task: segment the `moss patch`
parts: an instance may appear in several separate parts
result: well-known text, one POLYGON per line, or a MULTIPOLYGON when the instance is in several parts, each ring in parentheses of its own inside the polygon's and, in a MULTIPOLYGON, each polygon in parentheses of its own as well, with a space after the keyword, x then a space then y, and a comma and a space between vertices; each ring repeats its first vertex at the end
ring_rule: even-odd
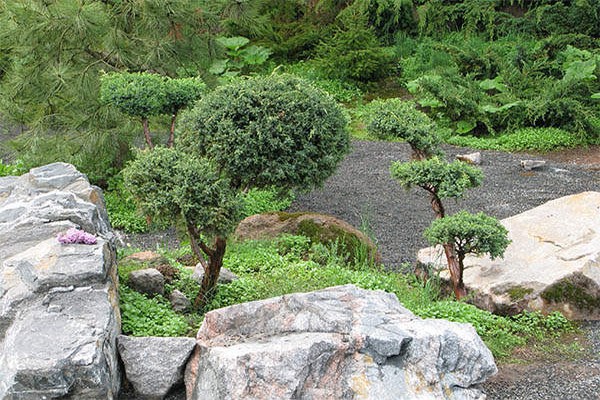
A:
POLYGON ((524 299, 526 295, 533 293, 533 289, 519 286, 517 286, 510 288, 507 292, 511 301, 518 301, 524 299))
POLYGON ((363 261, 365 256, 375 259, 374 249, 369 248, 368 244, 364 243, 358 236, 343 229, 332 225, 321 225, 312 220, 303 220, 298 223, 298 234, 307 237, 313 242, 321 243, 326 245, 337 244, 337 252, 346 262, 353 263, 363 261))
POLYGON ((580 274, 574 274, 574 275, 553 285, 544 291, 541 296, 545 301, 556 303, 569 303, 577 307, 582 310, 592 310, 600 308, 600 290, 596 284, 588 278, 580 274))

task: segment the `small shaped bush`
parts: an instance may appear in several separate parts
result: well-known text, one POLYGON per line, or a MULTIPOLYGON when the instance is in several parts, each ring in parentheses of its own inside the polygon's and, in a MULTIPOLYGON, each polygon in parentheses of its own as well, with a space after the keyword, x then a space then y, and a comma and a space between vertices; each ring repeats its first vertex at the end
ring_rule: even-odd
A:
POLYGON ((369 132, 378 138, 386 140, 393 139, 402 139, 409 143, 416 157, 420 159, 429 157, 440 153, 438 146, 442 141, 435 132, 435 124, 426 114, 418 110, 413 102, 403 100, 396 98, 382 100, 377 100, 371 103, 371 111, 370 120, 367 128, 369 132))

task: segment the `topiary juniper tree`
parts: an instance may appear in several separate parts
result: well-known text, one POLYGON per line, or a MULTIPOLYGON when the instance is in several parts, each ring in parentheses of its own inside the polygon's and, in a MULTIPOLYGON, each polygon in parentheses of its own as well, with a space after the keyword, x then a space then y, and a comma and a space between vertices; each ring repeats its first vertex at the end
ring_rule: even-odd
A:
POLYGON ((394 139, 403 139, 410 145, 413 153, 413 158, 419 160, 425 159, 437 155, 442 155, 439 147, 440 139, 435 132, 435 123, 424 113, 416 109, 416 107, 414 103, 395 98, 373 101, 370 106, 372 111, 370 121, 367 126, 368 131, 379 139, 387 140, 394 139))
MULTIPOLYGON (((445 210, 442 202, 442 198, 454 198, 461 197, 466 189, 478 186, 482 182, 483 175, 480 170, 470 165, 457 160, 450 164, 436 157, 428 159, 404 163, 400 162, 394 162, 391 167, 391 176, 407 189, 418 186, 429 192, 431 199, 431 205, 438 219, 445 219, 445 210)), ((457 298, 465 297, 466 291, 458 285, 461 280, 462 272, 455 249, 451 242, 442 243, 447 260, 450 273, 457 298)))
POLYGON ((164 106, 165 100, 164 82, 162 76, 156 74, 144 73, 114 73, 103 76, 101 80, 100 97, 102 101, 107 104, 111 104, 127 115, 140 118, 143 128, 145 140, 150 150, 154 147, 150 133, 148 122, 149 117, 160 114, 164 106))
POLYGON ((434 220, 428 228, 424 231, 424 235, 431 245, 441 245, 452 244, 458 259, 458 272, 450 275, 458 298, 466 296, 466 289, 463 281, 464 259, 467 254, 489 254, 490 258, 502 257, 510 241, 507 237, 508 232, 504 226, 495 218, 488 216, 483 213, 473 214, 463 210, 451 216, 434 220))
POLYGON ((163 113, 169 114, 171 117, 170 132, 167 147, 173 147, 174 141, 175 123, 179 112, 183 109, 191 105, 201 97, 205 89, 205 84, 197 78, 183 78, 175 79, 167 78, 164 83, 165 87, 165 102, 163 106, 163 113))
POLYGON ((125 114, 134 117, 140 118, 146 143, 149 149, 155 148, 151 137, 148 123, 149 117, 164 114, 171 115, 170 135, 166 146, 172 147, 174 140, 174 129, 177 116, 180 110, 190 105, 201 97, 205 86, 203 82, 195 78, 172 79, 161 75, 142 72, 134 73, 121 72, 104 75, 101 79, 100 98, 104 103, 113 105, 125 114))
POLYGON ((235 188, 244 189, 274 186, 284 189, 296 189, 307 191, 322 184, 335 170, 338 164, 349 151, 349 137, 346 129, 347 121, 337 103, 304 80, 285 74, 239 80, 229 85, 220 87, 206 96, 185 116, 178 146, 203 157, 210 157, 230 178, 235 188))
POLYGON ((189 235, 192 251, 199 259, 205 270, 200 290, 194 302, 194 309, 200 309, 206 304, 207 294, 211 293, 217 282, 226 248, 226 237, 235 227, 239 219, 241 205, 236 191, 232 188, 228 179, 220 174, 214 164, 207 160, 172 148, 158 147, 151 151, 139 152, 135 160, 128 164, 123 173, 126 186, 137 200, 140 207, 148 215, 152 215, 156 220, 171 223, 178 220, 183 220, 189 235), (212 238, 212 245, 207 244, 204 237, 212 238))
POLYGON ((184 118, 184 131, 176 141, 176 150, 158 148, 151 152, 141 153, 138 159, 127 167, 124 176, 127 185, 147 213, 172 222, 178 217, 184 220, 194 254, 201 260, 205 273, 195 305, 198 310, 204 307, 214 294, 226 247, 226 237, 239 220, 238 196, 244 189, 273 186, 309 190, 319 185, 334 172, 337 165, 349 150, 349 138, 346 128, 347 122, 339 106, 305 81, 286 75, 282 76, 260 77, 236 81, 207 95, 184 118), (206 244, 205 237, 213 237, 212 246, 206 244))

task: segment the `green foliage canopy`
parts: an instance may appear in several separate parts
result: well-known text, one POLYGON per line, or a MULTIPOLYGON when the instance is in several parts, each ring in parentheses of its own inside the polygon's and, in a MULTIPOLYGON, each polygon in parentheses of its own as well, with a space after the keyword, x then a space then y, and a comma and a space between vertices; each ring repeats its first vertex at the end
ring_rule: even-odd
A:
POLYGON ((110 104, 116 107, 122 112, 130 116, 145 118, 162 113, 166 103, 166 94, 164 80, 162 76, 156 74, 144 73, 114 73, 103 76, 101 80, 100 97, 103 102, 110 104))
POLYGON ((426 158, 440 153, 438 146, 442 142, 435 132, 435 125, 431 119, 424 113, 416 109, 414 103, 396 98, 373 101, 371 104, 372 110, 367 128, 370 133, 381 139, 403 139, 408 142, 415 153, 424 156, 420 158, 426 158))
POLYGON ((239 220, 241 206, 236 192, 232 190, 227 179, 221 176, 211 162, 193 155, 170 148, 157 147, 153 150, 139 152, 137 158, 126 166, 123 172, 126 187, 138 201, 143 211, 160 221, 171 223, 176 220, 182 219, 207 235, 226 235, 231 232, 239 220))
POLYGON ((277 186, 281 188, 297 188, 301 190, 308 190, 323 183, 332 173, 349 150, 349 136, 346 129, 347 121, 342 111, 335 101, 303 80, 289 75, 274 75, 267 77, 256 77, 235 81, 229 85, 218 88, 204 97, 196 106, 185 115, 179 146, 186 151, 212 159, 231 179, 234 187, 241 188, 277 186))
POLYGON ((164 81, 165 101, 163 108, 163 112, 167 114, 177 114, 180 110, 189 106, 203 95, 206 85, 198 78, 184 78, 172 79, 168 78, 164 81))
POLYGON ((453 215, 434 220, 431 224, 424 232, 424 237, 433 245, 452 243, 460 260, 464 258, 466 254, 489 254, 491 259, 503 256, 504 252, 510 241, 507 237, 508 232, 506 228, 495 218, 488 216, 481 212, 477 214, 472 214, 463 210, 453 215))
POLYGON ((391 174, 404 188, 409 189, 415 186, 419 186, 441 198, 461 197, 466 189, 472 188, 480 185, 483 179, 483 173, 477 168, 458 160, 448 163, 435 157, 429 159, 409 162, 393 162, 391 168, 391 174))

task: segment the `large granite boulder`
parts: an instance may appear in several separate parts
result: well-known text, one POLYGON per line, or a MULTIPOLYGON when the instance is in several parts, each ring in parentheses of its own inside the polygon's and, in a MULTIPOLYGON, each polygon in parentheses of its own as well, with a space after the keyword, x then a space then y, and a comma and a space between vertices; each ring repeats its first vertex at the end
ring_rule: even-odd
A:
POLYGON ((424 320, 417 317, 399 303, 395 295, 379 291, 369 291, 348 285, 307 293, 300 293, 232 306, 207 313, 197 336, 197 347, 186 369, 187 399, 379 399, 477 399, 484 398, 477 385, 496 372, 493 357, 471 326, 442 320, 424 320))
POLYGON ((131 337, 120 335, 118 339, 118 349, 123 362, 127 378, 134 388, 136 393, 136 398, 150 400, 162 400, 176 384, 183 384, 183 373, 185 365, 195 345, 194 338, 178 337, 131 337))
POLYGON ((116 344, 120 323, 116 283, 116 264, 111 232, 101 191, 90 185, 86 177, 69 164, 57 163, 34 169, 20 177, 0 177, 0 399, 37 399, 67 397, 81 399, 116 399, 120 383, 116 344), (70 228, 79 228, 97 237, 97 244, 60 244, 56 237, 70 228))
MULTIPOLYGON (((600 192, 586 192, 554 200, 520 214, 500 221, 508 230, 512 242, 506 250, 503 259, 491 260, 487 257, 466 257, 465 262, 464 283, 474 296, 472 301, 479 307, 501 314, 513 314, 526 310, 533 311, 538 310, 544 313, 559 311, 568 317, 574 319, 599 320, 600 313, 600 192)), ((447 267, 440 248, 428 248, 420 251, 417 257, 420 263, 437 265, 439 269, 447 267)))
POLYGON ((338 250, 352 262, 358 255, 362 256, 366 251, 370 259, 377 263, 382 262, 376 246, 369 237, 348 223, 335 217, 323 214, 307 212, 292 213, 280 212, 272 212, 270 213, 258 214, 247 217, 238 224, 234 236, 239 240, 253 240, 274 238, 282 234, 303 235, 318 243, 329 244, 337 242, 338 250))

